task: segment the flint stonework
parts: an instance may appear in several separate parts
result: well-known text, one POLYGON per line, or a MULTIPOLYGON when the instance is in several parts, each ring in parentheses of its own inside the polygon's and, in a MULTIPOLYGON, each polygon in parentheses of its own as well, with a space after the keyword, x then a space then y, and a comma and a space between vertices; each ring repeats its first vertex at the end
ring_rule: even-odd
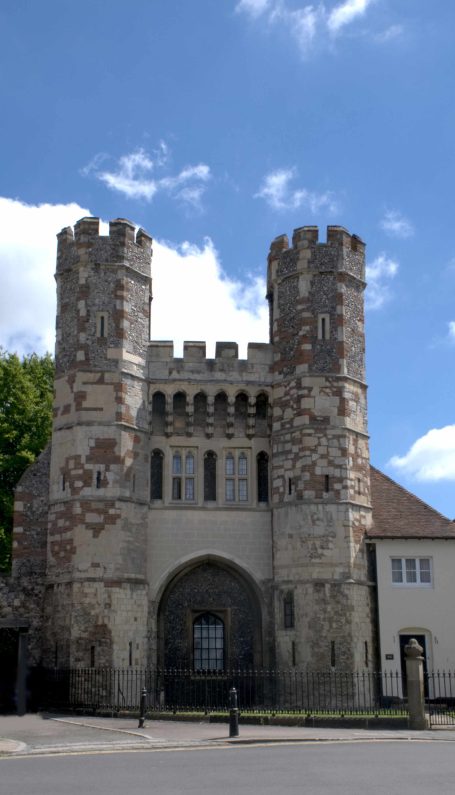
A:
POLYGON ((249 345, 247 359, 239 359, 236 342, 217 343, 215 358, 206 358, 205 343, 185 341, 183 357, 175 357, 172 343, 149 341, 153 320, 150 237, 123 218, 110 223, 109 235, 99 236, 99 219, 85 218, 58 235, 56 372, 53 435, 50 447, 25 474, 16 491, 13 574, 0 580, 1 620, 24 620, 29 630, 31 660, 45 666, 163 666, 189 668, 194 665, 194 622, 203 616, 223 627, 219 660, 231 667, 362 668, 367 644, 373 661, 374 621, 372 586, 367 575, 365 536, 372 524, 364 352, 364 243, 340 227, 329 227, 327 243, 319 243, 317 227, 302 227, 294 231, 292 247, 284 235, 272 242, 268 259, 267 290, 270 312, 271 342, 249 345), (292 626, 284 626, 283 601, 290 593, 296 610, 292 626))

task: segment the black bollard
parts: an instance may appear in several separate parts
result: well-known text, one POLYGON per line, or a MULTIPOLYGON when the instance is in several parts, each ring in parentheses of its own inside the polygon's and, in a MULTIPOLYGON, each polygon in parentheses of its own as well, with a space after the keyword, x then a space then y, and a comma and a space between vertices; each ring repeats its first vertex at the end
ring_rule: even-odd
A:
POLYGON ((236 688, 232 687, 229 692, 230 709, 229 726, 229 737, 235 737, 239 736, 239 718, 238 701, 236 688))
POLYGON ((138 728, 144 728, 145 719, 146 711, 147 695, 147 691, 145 687, 141 691, 140 708, 140 714, 139 719, 138 728))

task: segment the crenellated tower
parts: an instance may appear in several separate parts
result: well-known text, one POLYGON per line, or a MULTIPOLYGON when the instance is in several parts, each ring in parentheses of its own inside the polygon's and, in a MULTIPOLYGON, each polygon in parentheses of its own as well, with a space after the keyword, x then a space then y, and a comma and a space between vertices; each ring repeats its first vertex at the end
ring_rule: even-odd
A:
MULTIPOLYGON (((150 342, 151 270, 152 238, 123 218, 110 223, 108 235, 100 235, 98 218, 84 218, 58 235, 56 372, 53 434, 50 456, 35 464, 32 479, 44 482, 50 465, 43 632, 42 663, 58 667, 199 666, 307 667, 316 670, 359 670, 374 658, 372 603, 364 538, 371 524, 370 475, 366 403, 364 313, 365 262, 363 241, 340 227, 328 227, 327 243, 319 243, 317 227, 295 229, 291 247, 284 235, 272 241, 268 263, 271 344, 249 344, 247 359, 239 359, 236 343, 217 342, 215 358, 206 358, 204 342, 185 341, 183 357, 175 356, 171 342, 150 342), (206 646, 197 645, 205 627, 218 626, 218 636, 204 635, 206 646), (213 640, 212 656, 200 652, 213 640)), ((27 558, 34 538, 44 539, 44 509, 40 526, 17 501, 16 559, 27 558)))
POLYGON ((57 271, 57 326, 54 419, 51 463, 46 612, 47 618, 45 664, 70 665, 108 665, 143 664, 145 658, 147 599, 145 560, 146 507, 148 500, 148 417, 146 363, 151 295, 151 238, 124 218, 110 223, 108 236, 99 236, 99 218, 82 218, 73 229, 65 228, 58 236, 57 271))
POLYGON ((268 294, 274 355, 273 372, 272 487, 273 539, 277 657, 279 665, 297 664, 320 670, 329 668, 360 669, 373 651, 371 596, 368 582, 364 538, 371 521, 365 370, 364 302, 365 272, 364 243, 341 227, 328 226, 327 243, 319 243, 317 227, 308 226, 294 230, 291 248, 285 235, 273 240, 268 260, 268 294))

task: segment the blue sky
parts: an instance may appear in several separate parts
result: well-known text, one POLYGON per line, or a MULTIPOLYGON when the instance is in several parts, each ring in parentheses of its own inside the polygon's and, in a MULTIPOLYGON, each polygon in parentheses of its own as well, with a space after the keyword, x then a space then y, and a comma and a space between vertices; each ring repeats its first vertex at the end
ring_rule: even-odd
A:
POLYGON ((133 0, 127 5, 118 1, 2 0, 0 7, 0 88, 2 109, 0 175, 0 344, 9 350, 42 352, 53 347, 55 233, 87 213, 106 219, 122 216, 146 228, 154 238, 154 338, 175 338, 177 352, 182 339, 221 339, 266 340, 265 261, 271 239, 305 224, 341 224, 366 240, 368 260, 367 319, 367 367, 372 463, 453 519, 455 515, 455 430, 454 372, 455 342, 454 129, 455 3, 441 0, 328 0, 324 3, 290 0, 133 0))

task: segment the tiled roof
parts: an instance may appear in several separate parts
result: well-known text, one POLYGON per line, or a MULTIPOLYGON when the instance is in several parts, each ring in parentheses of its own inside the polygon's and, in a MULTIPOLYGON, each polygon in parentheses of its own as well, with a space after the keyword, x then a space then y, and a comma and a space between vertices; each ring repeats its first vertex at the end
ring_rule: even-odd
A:
POLYGON ((455 538, 455 523, 435 510, 374 467, 370 467, 371 479, 371 494, 373 513, 373 527, 368 533, 368 537, 387 538, 455 538))

